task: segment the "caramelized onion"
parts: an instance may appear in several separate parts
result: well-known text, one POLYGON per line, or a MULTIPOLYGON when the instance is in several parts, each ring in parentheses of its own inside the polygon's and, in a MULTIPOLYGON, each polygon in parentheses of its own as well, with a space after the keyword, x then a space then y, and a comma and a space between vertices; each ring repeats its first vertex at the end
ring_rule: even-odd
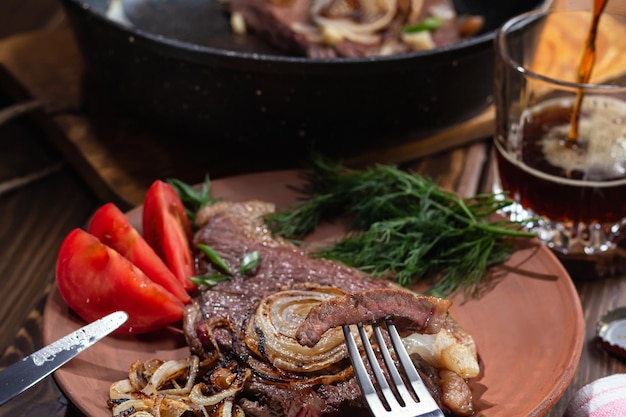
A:
POLYGON ((226 401, 219 405, 215 413, 215 417, 245 417, 245 413, 242 408, 235 404, 231 401, 226 401))
POLYGON ((173 360, 165 362, 153 373, 148 384, 141 390, 145 395, 153 395, 158 392, 162 394, 185 394, 190 392, 193 386, 197 374, 199 361, 198 357, 194 355, 182 360, 173 360), (167 383, 176 379, 186 373, 186 384, 181 388, 176 387, 168 389, 162 389, 167 383))
POLYGON ((245 340, 249 349, 268 360, 273 366, 281 370, 291 372, 313 372, 320 371, 346 358, 347 351, 341 327, 331 329, 324 334, 319 343, 312 347, 301 346, 294 336, 299 326, 304 320, 312 307, 325 300, 345 294, 340 290, 333 287, 313 287, 304 289, 292 289, 273 293, 262 300, 251 318, 245 331, 245 340))
MULTIPOLYGON (((310 9, 311 19, 320 29, 328 43, 335 43, 344 39, 363 44, 375 44, 381 42, 381 36, 377 32, 384 30, 391 23, 398 11, 398 0, 358 0, 354 1, 340 0, 313 0, 310 9), (354 15, 364 17, 358 21, 349 16, 354 15)), ((411 5, 419 3, 412 0, 411 5)), ((415 13, 412 9, 411 14, 415 13)))
POLYGON ((251 370, 247 369, 238 376, 228 388, 209 395, 205 395, 202 393, 210 388, 205 384, 199 383, 194 385, 189 395, 189 399, 195 404, 205 406, 212 406, 217 404, 224 400, 234 396, 243 389, 244 384, 251 374, 251 370))
POLYGON ((129 380, 125 379, 112 383, 109 389, 109 399, 113 401, 122 400, 129 400, 129 394, 136 390, 134 390, 129 380))
POLYGON ((429 31, 421 31, 414 33, 402 33, 401 38, 404 43, 408 45, 414 50, 428 50, 434 48, 435 44, 431 34, 429 31))
POLYGON ((265 362, 253 358, 249 358, 247 363, 257 376, 271 383, 275 383, 302 386, 331 385, 348 379, 353 373, 353 368, 346 363, 346 367, 330 370, 326 373, 318 374, 308 374, 286 373, 269 365, 265 362))
POLYGON ((430 335, 424 334, 412 334, 404 338, 404 344, 410 354, 414 353, 419 355, 428 363, 436 368, 449 370, 464 378, 469 378, 476 377, 479 372, 479 367, 475 345, 473 339, 465 332, 449 316, 442 329, 438 333, 430 335))
POLYGON ((147 380, 145 380, 144 376, 143 367, 143 363, 137 359, 131 366, 129 372, 129 376, 128 380, 133 392, 134 391, 140 391, 147 384, 147 380))
POLYGON ((154 397, 130 399, 118 405, 114 406, 112 410, 113 416, 123 415, 131 417, 147 417, 162 416, 175 417, 183 415, 185 412, 194 410, 194 408, 180 400, 159 396, 154 397))
POLYGON ((212 385, 201 382, 198 375, 201 364, 198 357, 193 355, 185 359, 165 361, 155 360, 143 362, 137 361, 131 365, 128 379, 121 380, 111 384, 109 392, 109 403, 114 416, 143 417, 179 417, 188 412, 209 417, 218 417, 227 416, 243 417, 243 411, 233 403, 235 397, 243 388, 251 373, 250 368, 234 373, 226 368, 212 368, 208 379, 212 385))
POLYGON ((408 14, 408 16, 405 24, 407 24, 411 25, 416 23, 417 21, 423 6, 424 0, 410 0, 410 4, 408 14))

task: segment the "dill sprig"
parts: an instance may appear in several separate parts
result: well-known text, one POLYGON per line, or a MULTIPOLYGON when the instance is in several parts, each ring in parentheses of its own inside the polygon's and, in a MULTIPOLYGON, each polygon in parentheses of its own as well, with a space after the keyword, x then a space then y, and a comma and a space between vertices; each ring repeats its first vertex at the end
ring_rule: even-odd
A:
POLYGON ((402 170, 394 166, 381 165, 363 170, 353 170, 315 155, 312 160, 312 169, 303 174, 304 184, 293 189, 302 194, 303 199, 290 210, 271 213, 265 220, 275 234, 292 239, 301 239, 321 223, 340 216, 350 219, 345 236, 332 245, 318 249, 313 255, 339 261, 358 268, 375 276, 393 276, 402 286, 408 286, 418 280, 429 279, 432 283, 430 293, 442 296, 448 296, 462 289, 466 295, 476 296, 480 285, 490 266, 505 261, 514 251, 513 239, 522 237, 527 238, 535 235, 523 230, 520 223, 507 220, 494 220, 494 213, 513 203, 502 195, 484 194, 465 199, 456 194, 442 189, 431 179, 402 170))

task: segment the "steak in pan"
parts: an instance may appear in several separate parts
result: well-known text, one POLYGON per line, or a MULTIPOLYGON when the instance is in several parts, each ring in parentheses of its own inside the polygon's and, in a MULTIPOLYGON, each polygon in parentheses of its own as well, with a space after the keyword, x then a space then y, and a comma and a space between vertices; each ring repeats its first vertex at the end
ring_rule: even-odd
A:
MULTIPOLYGON (((471 395, 466 379, 477 374, 476 350, 471 336, 462 330, 447 313, 450 302, 444 299, 418 295, 385 280, 373 278, 360 271, 335 262, 308 256, 306 252, 288 241, 273 237, 263 223, 262 216, 274 209, 273 205, 257 201, 244 203, 221 202, 203 209, 196 218, 200 227, 194 239, 212 248, 233 270, 232 278, 211 287, 201 287, 198 294, 187 308, 184 325, 185 335, 193 353, 203 358, 219 356, 252 370, 252 375, 237 401, 247 415, 258 417, 330 416, 339 414, 362 415, 366 406, 352 372, 340 326, 393 315, 397 327, 406 338, 408 349, 419 371, 434 397, 449 415, 469 415, 473 412, 471 395), (473 363, 474 369, 468 374, 447 369, 443 355, 432 354, 437 344, 448 347, 447 352, 462 351, 461 356, 473 363), (242 273, 237 269, 245 255, 258 250, 260 262, 252 272, 242 273)), ((196 259, 199 273, 216 273, 216 267, 201 254, 196 259)))
POLYGON ((234 32, 244 33, 249 30, 273 45, 295 54, 318 58, 383 56, 419 50, 425 50, 454 43, 465 37, 475 34, 482 29, 483 20, 477 16, 458 18, 449 0, 241 0, 229 0, 228 5, 234 32), (411 32, 405 31, 405 27, 421 28, 411 32))

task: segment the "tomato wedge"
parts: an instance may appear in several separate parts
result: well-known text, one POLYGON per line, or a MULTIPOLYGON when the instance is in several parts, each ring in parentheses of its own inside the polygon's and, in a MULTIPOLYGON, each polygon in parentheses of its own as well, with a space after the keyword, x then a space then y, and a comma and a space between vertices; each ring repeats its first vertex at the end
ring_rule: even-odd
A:
POLYGON ((154 282, 162 286, 173 294, 183 303, 188 303, 192 300, 183 286, 152 248, 134 227, 130 224, 127 216, 116 206, 112 203, 107 203, 96 211, 88 227, 87 232, 98 238, 103 243, 118 252, 141 270, 154 282))
POLYGON ((190 225, 182 201, 172 186, 158 179, 149 188, 144 199, 143 214, 143 234, 145 239, 175 275, 187 291, 195 290, 196 286, 189 278, 196 274, 190 244, 192 234, 190 225))
POLYGON ((65 239, 60 248, 56 268, 56 282, 62 296, 69 307, 85 321, 90 322, 114 311, 123 310, 129 314, 129 320, 116 332, 138 334, 156 330, 182 319, 184 310, 183 303, 161 286, 153 282, 138 268, 120 254, 102 243, 99 239, 81 229, 74 229, 65 239))

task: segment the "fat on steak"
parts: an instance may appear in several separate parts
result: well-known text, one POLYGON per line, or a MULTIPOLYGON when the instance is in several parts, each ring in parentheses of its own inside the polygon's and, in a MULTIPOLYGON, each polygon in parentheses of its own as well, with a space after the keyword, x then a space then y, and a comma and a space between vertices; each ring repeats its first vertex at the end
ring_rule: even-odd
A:
MULTIPOLYGON (((333 261, 311 257, 302 249, 285 240, 273 237, 262 221, 263 214, 273 211, 275 206, 266 202, 253 201, 244 203, 220 202, 202 210, 196 218, 200 228, 194 238, 195 242, 207 245, 214 249, 234 271, 232 278, 209 288, 201 287, 198 294, 186 309, 184 324, 185 335, 192 352, 202 357, 210 357, 217 348, 221 356, 239 361, 242 367, 254 363, 257 370, 266 366, 268 374, 254 373, 239 399, 239 404, 250 417, 290 417, 348 415, 364 415, 366 406, 356 380, 351 375, 341 381, 328 384, 306 385, 291 384, 267 377, 275 370, 247 348, 244 338, 244 330, 260 301, 266 296, 284 289, 307 285, 336 287, 348 294, 365 294, 373 290, 384 290, 392 304, 402 300, 406 306, 407 294, 428 304, 428 296, 422 299, 386 280, 373 278, 358 270, 333 261), (260 263, 252 274, 241 275, 237 268, 244 256, 258 249, 260 263), (208 328, 215 329, 209 338, 208 328), (220 325, 227 322, 229 326, 220 325)), ((434 397, 450 415, 465 415, 462 410, 471 410, 472 397, 465 380, 454 373, 446 373, 442 379, 439 371, 416 354, 411 357, 434 397)), ((424 305, 421 312, 413 313, 413 319, 403 321, 409 323, 421 322, 421 330, 435 331, 452 323, 446 314, 448 300, 431 303, 431 309, 424 305)), ((215 272, 212 265, 199 255, 196 262, 200 273, 215 272)), ((342 314, 335 314, 335 325, 343 324, 342 314)), ((362 311, 348 315, 353 322, 362 311)), ((385 305, 384 296, 374 301, 380 305, 385 305)))

